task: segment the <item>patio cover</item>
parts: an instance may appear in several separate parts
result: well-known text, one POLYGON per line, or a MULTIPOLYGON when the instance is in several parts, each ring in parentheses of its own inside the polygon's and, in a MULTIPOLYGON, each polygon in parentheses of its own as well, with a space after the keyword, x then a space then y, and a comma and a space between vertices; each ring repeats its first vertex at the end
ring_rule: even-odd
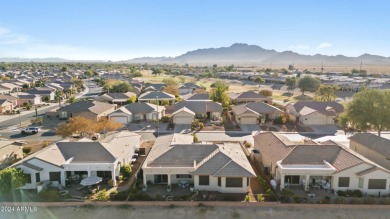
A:
POLYGON ((102 178, 100 177, 95 176, 92 176, 88 177, 82 180, 80 184, 84 186, 89 186, 94 185, 101 182, 102 180, 102 178))

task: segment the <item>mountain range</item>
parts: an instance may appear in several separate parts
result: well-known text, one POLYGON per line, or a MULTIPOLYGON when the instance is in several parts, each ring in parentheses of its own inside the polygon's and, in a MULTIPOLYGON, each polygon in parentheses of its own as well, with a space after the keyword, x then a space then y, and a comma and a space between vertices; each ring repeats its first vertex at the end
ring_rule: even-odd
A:
MULTIPOLYGON (((325 65, 344 66, 350 65, 357 66, 362 62, 365 65, 375 65, 386 66, 390 65, 390 57, 366 54, 356 57, 349 57, 342 55, 331 56, 318 54, 314 55, 304 55, 290 51, 277 52, 279 51, 265 49, 256 45, 250 45, 242 43, 236 43, 229 47, 211 48, 193 50, 179 56, 173 57, 147 57, 137 58, 121 61, 118 63, 132 63, 165 64, 170 64, 174 63, 181 64, 187 63, 195 65, 198 64, 206 64, 210 65, 215 64, 224 64, 228 65, 233 64, 244 64, 255 65, 259 64, 268 65, 280 65, 285 66, 289 64, 314 65, 318 66, 324 63, 325 65)), ((108 61, 90 60, 69 60, 58 58, 29 59, 21 58, 0 58, 0 62, 83 62, 106 62, 108 61)))

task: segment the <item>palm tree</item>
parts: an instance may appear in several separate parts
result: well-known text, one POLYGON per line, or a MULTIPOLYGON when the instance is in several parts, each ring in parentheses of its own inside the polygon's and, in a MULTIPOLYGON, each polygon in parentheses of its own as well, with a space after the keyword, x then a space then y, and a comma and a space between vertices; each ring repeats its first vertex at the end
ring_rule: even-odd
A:
POLYGON ((57 101, 58 99, 59 105, 60 108, 61 106, 61 100, 64 94, 63 91, 59 90, 58 89, 55 93, 55 97, 57 101))

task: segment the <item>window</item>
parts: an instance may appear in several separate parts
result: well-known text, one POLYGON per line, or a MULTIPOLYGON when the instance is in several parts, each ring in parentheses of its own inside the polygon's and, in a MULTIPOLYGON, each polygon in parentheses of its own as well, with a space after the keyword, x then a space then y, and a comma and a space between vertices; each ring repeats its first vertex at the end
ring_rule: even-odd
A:
POLYGON ((364 178, 359 178, 358 184, 358 188, 363 188, 364 182, 364 178))
POLYGON ((339 177, 338 186, 339 187, 349 187, 349 183, 350 179, 349 177, 339 177))
POLYGON ((221 177, 218 177, 218 186, 221 187, 221 177))
POLYGON ((249 186, 250 182, 250 178, 248 176, 247 178, 247 186, 249 186))
POLYGON ((386 179, 369 179, 368 184, 368 189, 386 189, 386 179))
POLYGON ((35 174, 36 182, 40 182, 40 173, 37 173, 35 174))
POLYGON ((60 182, 61 178, 61 172, 49 172, 49 180, 52 181, 56 181, 60 182))
POLYGON ((285 183, 292 184, 300 184, 300 176, 298 175, 286 175, 285 178, 285 183))
POLYGON ((242 187, 243 185, 242 180, 243 182, 242 178, 226 178, 226 187, 242 187))
POLYGON ((24 174, 26 181, 26 183, 29 183, 27 184, 31 183, 31 174, 24 174))
POLYGON ((203 186, 208 185, 209 185, 209 176, 199 176, 199 185, 203 186))
POLYGON ((179 179, 183 179, 181 178, 188 179, 192 178, 192 176, 188 174, 176 174, 176 178, 179 179))

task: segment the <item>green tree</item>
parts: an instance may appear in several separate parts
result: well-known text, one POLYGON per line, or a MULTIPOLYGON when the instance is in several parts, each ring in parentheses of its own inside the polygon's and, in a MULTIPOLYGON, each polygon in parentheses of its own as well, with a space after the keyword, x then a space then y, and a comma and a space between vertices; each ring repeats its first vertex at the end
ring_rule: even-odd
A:
POLYGON ((316 100, 321 101, 333 101, 335 100, 337 96, 336 97, 337 86, 329 85, 320 85, 320 86, 316 92, 315 97, 316 100))
POLYGON ((142 77, 143 75, 140 71, 136 71, 133 75, 133 77, 142 77))
POLYGON ((230 98, 229 97, 227 93, 229 89, 229 85, 226 82, 222 81, 217 81, 211 85, 212 88, 210 92, 210 99, 216 102, 222 103, 221 104, 225 107, 229 105, 230 98))
POLYGON ((131 173, 132 169, 131 171, 131 166, 127 164, 126 166, 126 164, 124 165, 120 168, 120 172, 122 173, 124 177, 130 177, 131 173))
POLYGON ((90 69, 89 69, 85 71, 84 74, 85 76, 89 78, 93 76, 94 74, 92 70, 90 69))
POLYGON ((25 176, 22 170, 14 168, 7 168, 5 169, 0 171, 0 193, 1 193, 5 194, 10 193, 14 190, 24 185, 27 181, 25 176))
POLYGON ((288 78, 287 76, 285 82, 288 87, 288 90, 294 90, 296 86, 296 79, 297 78, 293 77, 288 76, 288 78))
POLYGON ((76 100, 74 96, 73 96, 69 97, 70 98, 66 101, 71 104, 76 102, 76 100))
POLYGON ((306 76, 304 77, 299 79, 297 85, 300 89, 302 92, 302 94, 303 96, 305 91, 310 91, 314 92, 314 91, 318 90, 318 89, 320 85, 321 84, 319 79, 311 77, 312 76, 306 76))
POLYGON ((178 85, 178 81, 174 78, 167 78, 163 80, 164 84, 167 86, 171 85, 176 86, 178 85))
POLYGON ((294 70, 294 66, 290 64, 289 63, 288 70, 294 70))
POLYGON ((259 77, 256 77, 254 81, 255 81, 257 84, 258 82, 259 88, 261 84, 265 82, 265 81, 262 77, 258 76, 259 77))
POLYGON ((352 101, 347 105, 346 112, 347 120, 354 126, 359 128, 363 131, 376 130, 380 136, 382 130, 389 129, 390 127, 390 91, 386 90, 364 90, 354 95, 352 101))
POLYGON ((69 67, 67 66, 62 66, 61 68, 61 72, 65 72, 69 71, 69 67))
POLYGON ((59 103, 59 107, 61 107, 61 101, 64 94, 63 91, 59 90, 58 89, 55 93, 55 98, 58 102, 59 103))

